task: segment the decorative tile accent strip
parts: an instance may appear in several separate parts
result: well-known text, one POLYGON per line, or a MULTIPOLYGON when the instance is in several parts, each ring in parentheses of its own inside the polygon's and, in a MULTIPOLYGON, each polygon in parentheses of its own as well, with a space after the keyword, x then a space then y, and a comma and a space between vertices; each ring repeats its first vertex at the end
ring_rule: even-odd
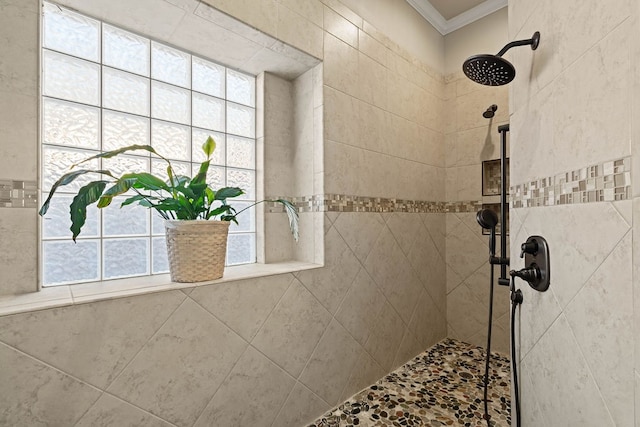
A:
MULTIPOLYGON (((481 209, 482 201, 442 202, 422 201, 387 198, 382 198, 333 194, 326 194, 291 198, 287 198, 298 208, 299 212, 371 212, 386 213, 395 212, 418 213, 450 213, 475 212, 481 209)), ((271 213, 283 212, 282 204, 268 203, 267 211, 271 213)), ((275 196, 268 199, 286 198, 275 196)))
POLYGON ((0 180, 0 208, 37 208, 37 185, 35 181, 24 181, 0 180))
POLYGON ((563 173, 550 177, 546 177, 511 187, 512 202, 510 207, 515 208, 561 205, 627 200, 631 198, 631 157, 623 158, 563 173))

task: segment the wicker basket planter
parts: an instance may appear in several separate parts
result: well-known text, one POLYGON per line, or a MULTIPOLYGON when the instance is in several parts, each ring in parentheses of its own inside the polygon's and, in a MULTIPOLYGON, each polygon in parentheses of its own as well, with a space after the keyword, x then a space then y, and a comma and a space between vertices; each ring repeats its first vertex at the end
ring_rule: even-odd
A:
POLYGON ((214 280, 222 277, 224 271, 229 223, 228 221, 206 220, 167 220, 165 224, 167 251, 170 270, 171 280, 175 282, 197 282, 214 280))

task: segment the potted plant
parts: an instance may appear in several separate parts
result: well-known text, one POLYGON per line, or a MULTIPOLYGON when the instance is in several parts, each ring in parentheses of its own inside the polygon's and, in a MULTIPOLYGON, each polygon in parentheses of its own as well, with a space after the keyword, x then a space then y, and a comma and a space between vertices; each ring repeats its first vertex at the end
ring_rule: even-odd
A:
POLYGON ((207 173, 216 144, 212 137, 208 137, 202 147, 207 159, 202 162, 196 175, 192 178, 176 174, 170 161, 158 153, 149 145, 133 145, 92 156, 71 166, 71 171, 61 176, 53 185, 39 212, 42 217, 46 214, 51 200, 57 189, 73 182, 79 177, 88 174, 98 174, 100 178, 86 184, 80 188, 70 204, 70 210, 72 239, 75 241, 86 221, 87 207, 97 202, 97 208, 104 208, 110 205, 114 197, 133 191, 132 195, 122 202, 120 207, 136 204, 155 210, 165 221, 168 255, 172 282, 196 282, 216 279, 222 277, 225 263, 227 237, 230 221, 237 222, 237 216, 245 210, 265 201, 281 203, 287 215, 294 239, 298 241, 298 214, 294 206, 288 201, 283 199, 259 201, 239 211, 235 210, 226 200, 245 194, 239 187, 226 187, 215 190, 206 182, 207 173), (135 150, 144 150, 167 163, 167 180, 148 173, 128 173, 118 176, 108 170, 74 169, 78 166, 91 160, 101 158, 106 159, 135 150))

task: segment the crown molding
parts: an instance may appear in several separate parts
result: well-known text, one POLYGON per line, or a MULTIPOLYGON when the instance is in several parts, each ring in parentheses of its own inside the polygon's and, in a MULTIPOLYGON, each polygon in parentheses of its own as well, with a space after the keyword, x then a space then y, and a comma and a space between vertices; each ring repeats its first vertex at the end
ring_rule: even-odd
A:
POLYGON ((428 0, 408 0, 406 1, 437 30, 443 35, 450 33, 507 6, 508 0, 487 0, 475 7, 464 12, 447 21, 432 5, 428 0))

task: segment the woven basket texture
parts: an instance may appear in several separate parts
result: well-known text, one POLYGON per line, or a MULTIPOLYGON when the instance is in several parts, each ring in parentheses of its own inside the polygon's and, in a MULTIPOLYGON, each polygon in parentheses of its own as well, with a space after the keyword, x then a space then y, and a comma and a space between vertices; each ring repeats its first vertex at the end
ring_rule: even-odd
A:
POLYGON ((186 221, 165 221, 166 239, 167 252, 170 269, 171 280, 175 282, 198 282, 214 280, 222 277, 224 272, 229 222, 225 221, 188 220, 186 221))

